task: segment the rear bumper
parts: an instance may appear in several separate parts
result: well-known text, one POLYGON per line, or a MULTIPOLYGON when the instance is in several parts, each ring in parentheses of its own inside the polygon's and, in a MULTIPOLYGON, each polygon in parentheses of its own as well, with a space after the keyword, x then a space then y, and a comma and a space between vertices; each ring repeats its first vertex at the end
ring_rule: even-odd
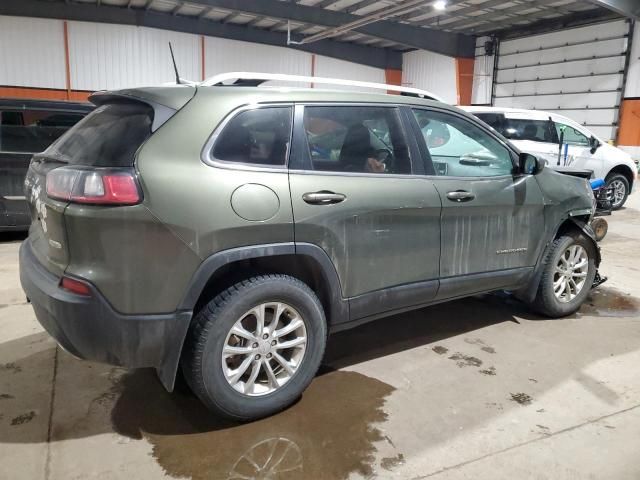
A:
POLYGON ((81 296, 59 288, 60 279, 45 269, 34 256, 28 239, 21 244, 19 260, 21 284, 34 309, 37 319, 47 332, 66 350, 79 358, 132 368, 153 367, 157 369, 161 380, 168 390, 172 390, 183 341, 192 315, 191 311, 180 311, 168 314, 124 315, 114 310, 98 290, 91 286, 92 296, 81 296))

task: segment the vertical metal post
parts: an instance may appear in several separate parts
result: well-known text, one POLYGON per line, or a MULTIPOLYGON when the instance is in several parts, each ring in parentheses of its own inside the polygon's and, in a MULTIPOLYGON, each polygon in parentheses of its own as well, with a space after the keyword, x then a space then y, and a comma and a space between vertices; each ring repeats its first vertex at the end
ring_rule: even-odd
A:
POLYGON ((498 73, 499 54, 500 48, 500 39, 496 37, 493 37, 493 41, 495 42, 494 53, 494 60, 492 81, 491 90, 491 106, 495 106, 496 85, 498 73))

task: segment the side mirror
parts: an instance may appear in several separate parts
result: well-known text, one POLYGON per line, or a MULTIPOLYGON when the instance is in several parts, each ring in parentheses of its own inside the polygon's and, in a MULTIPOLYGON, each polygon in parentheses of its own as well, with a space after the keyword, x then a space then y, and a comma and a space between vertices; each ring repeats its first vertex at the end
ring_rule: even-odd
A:
POLYGON ((591 149, 589 153, 594 154, 601 145, 601 143, 596 137, 592 136, 591 136, 589 140, 590 145, 591 149))
POLYGON ((521 153, 519 157, 519 164, 521 173, 526 174, 535 175, 539 173, 544 169, 545 161, 537 158, 536 156, 526 153, 521 153))

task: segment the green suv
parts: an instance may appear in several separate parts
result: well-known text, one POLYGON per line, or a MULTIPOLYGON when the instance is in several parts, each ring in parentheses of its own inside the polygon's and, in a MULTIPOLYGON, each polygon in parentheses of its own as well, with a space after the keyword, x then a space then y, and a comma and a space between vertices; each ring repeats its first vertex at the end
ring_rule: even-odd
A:
POLYGON ((548 170, 533 156, 519 153, 509 142, 476 118, 443 103, 402 95, 231 85, 180 85, 96 93, 90 98, 97 108, 44 152, 33 157, 24 185, 32 216, 29 236, 20 249, 20 279, 39 321, 64 349, 81 358, 129 367, 155 367, 164 386, 171 392, 179 368, 194 392, 211 409, 232 419, 247 420, 269 415, 290 405, 310 383, 322 360, 328 333, 408 310, 484 292, 508 289, 543 315, 558 317, 577 311, 593 284, 601 258, 589 224, 595 202, 587 182, 548 170))

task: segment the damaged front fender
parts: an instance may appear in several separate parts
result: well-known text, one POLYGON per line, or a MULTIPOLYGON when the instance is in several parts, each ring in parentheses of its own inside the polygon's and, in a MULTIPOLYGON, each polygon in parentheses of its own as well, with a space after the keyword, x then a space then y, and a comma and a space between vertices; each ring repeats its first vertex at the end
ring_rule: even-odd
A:
POLYGON ((594 247, 596 251, 596 257, 595 261, 596 267, 599 267, 601 260, 601 253, 599 245, 597 241, 595 233, 589 224, 580 217, 570 216, 569 219, 571 221, 593 242, 594 247))

